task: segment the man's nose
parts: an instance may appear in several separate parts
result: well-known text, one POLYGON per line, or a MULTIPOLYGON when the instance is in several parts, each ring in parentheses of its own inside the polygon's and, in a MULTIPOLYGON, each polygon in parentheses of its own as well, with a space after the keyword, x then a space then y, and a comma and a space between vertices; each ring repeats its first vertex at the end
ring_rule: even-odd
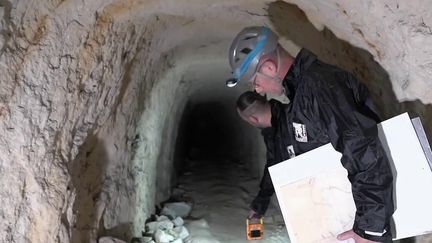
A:
POLYGON ((262 90, 262 88, 260 87, 261 86, 256 83, 254 83, 253 87, 255 91, 256 92, 260 94, 261 94, 262 90))
POLYGON ((256 93, 260 94, 261 95, 265 94, 264 93, 264 90, 260 87, 255 87, 255 89, 254 89, 256 93))

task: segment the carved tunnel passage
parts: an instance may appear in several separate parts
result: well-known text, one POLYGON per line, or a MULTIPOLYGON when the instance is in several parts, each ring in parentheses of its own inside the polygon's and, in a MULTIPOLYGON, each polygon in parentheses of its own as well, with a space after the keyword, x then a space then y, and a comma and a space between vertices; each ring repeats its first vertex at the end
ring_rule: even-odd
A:
MULTIPOLYGON (((276 1, 240 0, 213 1, 183 0, 170 2, 133 0, 123 1, 84 0, 22 1, 0 0, 0 184, 0 242, 94 242, 104 234, 126 239, 140 234, 148 217, 155 211, 155 205, 168 199, 177 184, 191 185, 185 174, 196 176, 195 191, 201 190, 199 180, 219 178, 223 174, 224 186, 234 185, 230 195, 237 195, 240 201, 222 198, 248 213, 246 203, 255 192, 265 159, 265 151, 259 131, 242 122, 237 116, 234 104, 237 97, 245 88, 226 89, 224 82, 230 73, 226 56, 232 37, 246 25, 267 25, 279 34, 281 43, 293 56, 303 47, 310 49, 323 61, 337 65, 352 72, 368 86, 374 99, 386 118, 406 111, 421 117, 427 133, 432 134, 431 62, 432 18, 430 1, 394 1, 387 3, 372 1, 276 1), (207 166, 194 166, 200 161, 207 161, 207 166)), ((213 224, 213 232, 226 236, 226 243, 231 240, 222 225, 213 224)), ((195 195, 198 206, 204 202, 203 193, 195 195)), ((227 217, 233 213, 227 209, 214 209, 227 217)), ((215 223, 224 219, 213 213, 210 217, 215 223)), ((241 226, 226 225, 236 230, 244 230, 241 226)), ((225 205, 221 202, 206 206, 225 205)))

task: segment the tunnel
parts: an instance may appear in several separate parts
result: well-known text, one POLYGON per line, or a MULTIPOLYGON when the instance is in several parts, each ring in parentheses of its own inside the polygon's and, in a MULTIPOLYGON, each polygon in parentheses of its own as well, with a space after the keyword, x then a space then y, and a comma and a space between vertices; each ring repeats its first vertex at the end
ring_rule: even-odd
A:
MULTIPOLYGON (((29 242, 96 242, 102 236, 112 236, 127 241, 141 233, 146 221, 156 210, 156 206, 170 198, 174 189, 185 179, 184 175, 215 177, 229 175, 233 183, 243 183, 234 172, 243 170, 251 187, 258 185, 265 162, 265 149, 260 132, 240 119, 235 108, 236 99, 247 87, 226 88, 225 81, 231 74, 227 57, 229 46, 234 36, 244 27, 253 25, 268 26, 280 36, 280 44, 294 56, 304 47, 316 54, 320 60, 340 67, 351 72, 366 85, 384 118, 389 118, 404 112, 420 117, 428 135, 432 138, 432 29, 431 2, 426 0, 410 1, 303 1, 297 0, 275 1, 243 0, 200 1, 196 0, 163 1, 153 0, 32 0, 26 1, 0 0, 0 183, 0 242, 29 242), (190 169, 203 168, 199 172, 190 169)), ((425 237, 419 237, 408 242, 431 242, 425 237)), ((223 225, 213 225, 216 232, 224 232, 223 225)), ((255 190, 239 195, 248 200, 255 190)))

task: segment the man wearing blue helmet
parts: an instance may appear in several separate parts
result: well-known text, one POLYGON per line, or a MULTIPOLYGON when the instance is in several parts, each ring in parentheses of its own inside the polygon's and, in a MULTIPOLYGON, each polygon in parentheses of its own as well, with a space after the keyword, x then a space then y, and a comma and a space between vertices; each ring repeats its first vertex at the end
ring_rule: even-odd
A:
MULTIPOLYGON (((336 150, 342 153, 341 162, 348 172, 348 178, 352 185, 352 192, 356 207, 356 214, 352 230, 342 233, 338 236, 338 240, 353 238, 356 243, 383 242, 391 241, 390 220, 394 210, 392 195, 392 184, 393 180, 388 159, 378 138, 376 125, 380 120, 378 113, 370 97, 366 87, 359 82, 352 74, 337 67, 319 61, 314 54, 303 48, 295 58, 278 44, 278 36, 267 27, 247 27, 236 36, 230 48, 229 57, 231 67, 233 71, 233 77, 226 82, 227 86, 232 87, 239 82, 248 83, 260 94, 286 95, 291 101, 290 107, 284 119, 289 135, 282 135, 282 139, 293 141, 293 153, 300 154, 330 142, 336 150)), ((244 120, 247 115, 239 112, 244 120)))

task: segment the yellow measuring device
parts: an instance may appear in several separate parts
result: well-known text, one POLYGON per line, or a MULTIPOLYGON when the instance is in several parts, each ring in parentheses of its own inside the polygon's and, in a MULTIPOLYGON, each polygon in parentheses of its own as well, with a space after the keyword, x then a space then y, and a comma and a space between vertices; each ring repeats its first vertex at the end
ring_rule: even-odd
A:
POLYGON ((246 219, 246 234, 247 240, 259 240, 263 239, 263 219, 262 217, 260 218, 246 219))

